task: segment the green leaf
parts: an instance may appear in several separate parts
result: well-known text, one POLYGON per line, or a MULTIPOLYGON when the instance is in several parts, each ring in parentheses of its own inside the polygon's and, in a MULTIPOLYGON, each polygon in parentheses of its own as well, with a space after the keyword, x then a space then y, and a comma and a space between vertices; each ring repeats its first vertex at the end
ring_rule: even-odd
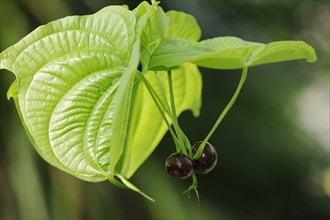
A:
POLYGON ((203 67, 219 69, 235 69, 242 68, 245 66, 252 66, 260 64, 300 59, 306 59, 310 62, 316 61, 316 57, 314 49, 307 44, 301 41, 283 41, 270 43, 266 45, 264 44, 245 41, 235 37, 220 37, 199 42, 178 38, 168 38, 161 42, 152 55, 149 62, 149 69, 154 70, 164 70, 173 69, 182 64, 188 62, 194 63, 203 67))
POLYGON ((169 18, 169 25, 165 35, 166 38, 171 37, 182 38, 190 40, 197 41, 200 39, 201 35, 201 30, 195 18, 191 15, 185 13, 172 10, 166 13, 166 14, 169 18))
POLYGON ((264 46, 260 50, 255 52, 249 62, 249 66, 253 66, 267 63, 271 63, 291 60, 300 59, 307 59, 307 62, 315 62, 317 58, 315 52, 313 48, 302 41, 282 41, 278 42, 273 42, 268 44, 264 46))
POLYGON ((114 115, 113 124, 110 130, 112 134, 110 141, 110 146, 115 146, 115 150, 111 152, 110 157, 110 170, 112 174, 116 171, 115 169, 118 162, 121 156, 124 151, 125 146, 125 142, 128 140, 126 136, 128 127, 129 117, 129 111, 131 103, 132 91, 135 75, 139 62, 140 41, 138 39, 134 44, 132 52, 131 59, 128 66, 122 76, 120 80, 121 82, 119 86, 118 90, 115 96, 114 103, 116 106, 115 110, 112 115, 114 115))
MULTIPOLYGON (((38 152, 51 164, 71 174, 88 181, 98 181, 106 179, 109 174, 110 143, 111 135, 110 130, 117 107, 114 103, 114 98, 118 89, 120 78, 128 66, 135 35, 135 13, 119 6, 110 6, 93 15, 85 16, 74 16, 61 19, 40 27, 16 44, 1 53, 0 68, 5 68, 14 72, 17 78, 17 105, 22 116, 22 120, 29 133, 38 152)), ((117 151, 114 147, 111 151, 117 151)))
POLYGON ((161 41, 164 37, 169 23, 169 19, 166 15, 161 7, 157 6, 158 2, 157 1, 154 5, 150 5, 146 2, 142 2, 134 11, 136 15, 138 22, 138 28, 142 26, 141 37, 141 63, 145 72, 147 69, 147 65, 149 61, 150 56, 157 47, 161 41))
POLYGON ((227 37, 225 38, 219 38, 198 42, 193 41, 180 38, 168 38, 163 41, 154 52, 150 58, 149 67, 152 70, 163 70, 172 69, 184 63, 188 62, 195 63, 201 66, 211 68, 228 69, 241 68, 244 64, 244 58, 253 50, 259 46, 259 44, 249 43, 233 37, 227 37))

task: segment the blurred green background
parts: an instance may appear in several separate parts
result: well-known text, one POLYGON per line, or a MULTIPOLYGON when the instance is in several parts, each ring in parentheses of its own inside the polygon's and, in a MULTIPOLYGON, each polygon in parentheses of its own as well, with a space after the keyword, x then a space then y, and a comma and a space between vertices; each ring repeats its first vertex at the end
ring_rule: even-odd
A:
MULTIPOLYGON (((317 50, 318 62, 311 64, 301 61, 296 61, 255 67, 250 69, 247 81, 238 100, 210 141, 217 148, 219 159, 217 167, 209 175, 199 177, 201 205, 198 209, 195 197, 189 199, 181 194, 191 182, 171 179, 165 172, 164 163, 167 156, 175 150, 171 137, 167 134, 153 154, 143 165, 133 177, 134 182, 157 200, 154 204, 133 192, 120 189, 108 182, 90 183, 79 180, 50 166, 39 157, 28 140, 15 109, 13 101, 6 100, 6 93, 11 83, 15 79, 13 74, 6 71, 0 71, 0 151, 1 155, 0 172, 0 218, 5 220, 10 219, 226 219, 230 220, 249 219, 330 219, 329 114, 329 19, 330 10, 329 1, 303 0, 299 1, 253 0, 249 1, 237 0, 162 0, 161 5, 166 11, 172 9, 188 12, 195 16, 202 29, 203 39, 219 36, 236 36, 246 40, 266 43, 271 41, 288 40, 303 40, 312 45, 317 50)), ((58 18, 75 14, 90 14, 110 4, 127 4, 131 8, 136 7, 140 1, 82 0, 0 0, 0 51, 15 43, 38 26, 58 18)), ((203 139, 232 95, 240 76, 240 71, 218 71, 201 69, 203 77, 203 104, 200 118, 194 118, 190 112, 184 112, 179 119, 182 127, 192 142, 203 139)))

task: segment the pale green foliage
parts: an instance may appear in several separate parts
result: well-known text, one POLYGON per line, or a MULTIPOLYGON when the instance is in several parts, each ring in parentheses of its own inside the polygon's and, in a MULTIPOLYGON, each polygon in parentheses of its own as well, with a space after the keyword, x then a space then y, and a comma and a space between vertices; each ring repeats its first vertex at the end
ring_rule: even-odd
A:
MULTIPOLYGON (((264 44, 248 42, 232 37, 221 37, 197 42, 201 35, 200 28, 193 17, 182 12, 171 11, 166 13, 155 2, 151 5, 143 1, 133 12, 122 6, 109 6, 92 15, 66 17, 41 26, 17 43, 0 54, 0 69, 8 69, 16 75, 16 80, 8 91, 8 96, 13 98, 27 134, 38 153, 50 164, 83 180, 96 182, 108 179, 118 186, 124 186, 141 193, 137 188, 127 181, 154 150, 168 129, 162 117, 144 84, 137 75, 139 62, 142 66, 142 73, 152 86, 157 94, 162 95, 153 71, 157 70, 161 84, 168 85, 166 70, 173 69, 173 88, 177 116, 183 111, 189 109, 198 117, 201 101, 202 82, 200 74, 195 64, 209 68, 224 69, 241 68, 266 63, 297 59, 307 59, 312 62, 316 59, 314 50, 304 42, 287 41, 264 44)), ((167 93, 164 99, 169 100, 169 88, 165 86, 167 93)))
POLYGON ((314 62, 316 59, 314 49, 307 44, 301 41, 289 41, 273 42, 266 45, 264 44, 244 41, 235 37, 220 37, 199 42, 178 38, 168 38, 161 42, 161 43, 154 52, 149 63, 149 68, 154 70, 175 68, 183 63, 191 62, 203 67, 219 69, 235 69, 268 63, 299 59, 306 59, 310 62, 314 62))

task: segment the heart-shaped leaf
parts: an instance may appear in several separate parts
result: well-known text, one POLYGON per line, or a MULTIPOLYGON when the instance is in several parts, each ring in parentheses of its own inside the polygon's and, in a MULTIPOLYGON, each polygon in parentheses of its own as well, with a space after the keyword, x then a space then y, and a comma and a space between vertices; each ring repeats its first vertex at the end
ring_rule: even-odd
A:
POLYGON ((119 79, 127 67, 135 37, 134 25, 136 20, 134 13, 120 6, 110 6, 93 15, 87 16, 74 16, 61 19, 40 27, 15 45, 1 53, 1 68, 5 68, 14 72, 17 78, 17 99, 23 121, 40 154, 51 164, 71 174, 83 179, 91 181, 97 181, 105 179, 110 170, 105 168, 102 160, 97 162, 97 167, 84 155, 92 152, 84 149, 85 142, 92 135, 98 136, 100 144, 92 147, 98 156, 102 152, 107 151, 110 145, 106 144, 111 134, 101 136, 99 130, 105 130, 112 122, 112 118, 108 118, 95 130, 87 129, 87 124, 94 124, 93 113, 108 115, 118 107, 112 104, 119 79), (89 135, 84 139, 85 133, 89 135))

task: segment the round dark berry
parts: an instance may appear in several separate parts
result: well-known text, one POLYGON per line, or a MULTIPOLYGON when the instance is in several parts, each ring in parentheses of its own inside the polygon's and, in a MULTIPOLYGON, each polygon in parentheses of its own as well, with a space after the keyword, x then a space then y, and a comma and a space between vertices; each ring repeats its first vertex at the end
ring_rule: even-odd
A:
MULTIPOLYGON (((206 174, 212 170, 215 166, 217 162, 217 153, 215 149, 211 144, 207 142, 204 149, 202 154, 200 158, 196 160, 193 160, 193 168, 196 173, 201 174, 206 174)), ((192 149, 193 155, 195 155, 200 146, 200 144, 203 142, 201 141, 196 143, 195 143, 192 149)))
POLYGON ((189 157, 188 158, 185 154, 179 153, 172 153, 167 159, 165 165, 166 170, 170 176, 181 179, 185 179, 190 177, 191 176, 193 171, 193 167, 192 162, 189 157))

